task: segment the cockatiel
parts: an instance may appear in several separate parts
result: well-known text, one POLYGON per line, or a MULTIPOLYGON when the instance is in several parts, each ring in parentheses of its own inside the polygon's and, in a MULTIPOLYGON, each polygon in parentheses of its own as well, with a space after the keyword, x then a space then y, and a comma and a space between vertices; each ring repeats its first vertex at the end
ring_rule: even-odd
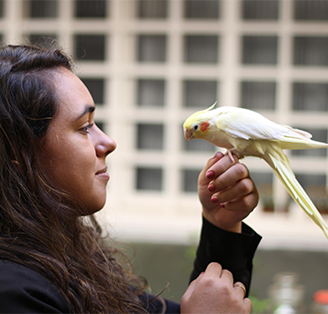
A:
POLYGON ((214 109, 216 103, 205 110, 194 113, 183 124, 185 138, 188 140, 195 138, 204 139, 213 144, 219 147, 226 148, 233 163, 232 152, 239 158, 246 156, 254 156, 264 159, 272 168, 275 173, 281 181, 288 192, 295 201, 312 219, 323 231, 328 239, 327 233, 328 227, 320 214, 304 190, 296 179, 294 174, 290 167, 289 161, 286 155, 284 154, 283 149, 303 149, 328 148, 328 144, 311 140, 312 135, 304 131, 275 123, 255 112, 247 109, 232 107, 221 107, 214 109))

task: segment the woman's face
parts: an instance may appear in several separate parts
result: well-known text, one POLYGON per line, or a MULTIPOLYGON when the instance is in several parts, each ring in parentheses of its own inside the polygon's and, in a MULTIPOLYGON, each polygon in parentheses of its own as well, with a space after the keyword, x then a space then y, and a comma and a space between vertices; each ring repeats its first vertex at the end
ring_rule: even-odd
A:
POLYGON ((78 77, 65 68, 61 68, 54 76, 54 82, 57 94, 59 98, 59 111, 50 124, 46 134, 43 148, 46 154, 43 161, 50 176, 56 185, 68 192, 75 199, 82 203, 87 208, 87 214, 91 214, 99 210, 104 206, 106 199, 106 185, 109 179, 105 159, 108 154, 115 150, 116 146, 115 142, 104 134, 94 123, 94 114, 95 106, 92 98, 88 90, 78 77))

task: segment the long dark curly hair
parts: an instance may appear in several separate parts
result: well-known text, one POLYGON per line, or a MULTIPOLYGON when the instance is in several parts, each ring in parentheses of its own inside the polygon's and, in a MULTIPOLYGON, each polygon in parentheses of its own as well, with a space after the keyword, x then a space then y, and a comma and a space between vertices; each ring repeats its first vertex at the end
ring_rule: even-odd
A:
POLYGON ((68 192, 61 191, 51 182, 39 159, 42 154, 42 141, 49 125, 59 109, 58 99, 52 80, 53 74, 62 67, 72 71, 71 59, 58 49, 44 49, 31 46, 19 45, 15 46, 9 45, 0 48, 0 259, 9 260, 26 266, 42 274, 59 289, 74 313, 139 313, 144 311, 138 295, 145 288, 144 283, 121 267, 113 256, 115 249, 102 244, 99 226, 93 216, 86 218, 80 216, 84 209, 78 204, 73 205, 68 192))

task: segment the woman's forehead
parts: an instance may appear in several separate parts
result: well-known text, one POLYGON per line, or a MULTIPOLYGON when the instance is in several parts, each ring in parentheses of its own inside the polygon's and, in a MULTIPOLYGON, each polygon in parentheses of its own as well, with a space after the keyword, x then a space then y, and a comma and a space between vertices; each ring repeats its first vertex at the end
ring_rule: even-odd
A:
POLYGON ((80 116, 85 114, 89 112, 93 112, 94 103, 91 94, 83 83, 75 74, 68 70, 64 68, 62 68, 55 77, 54 85, 59 99, 59 115, 64 114, 68 114, 72 116, 72 118, 78 119, 80 116), (87 110, 87 112, 83 111, 87 110))

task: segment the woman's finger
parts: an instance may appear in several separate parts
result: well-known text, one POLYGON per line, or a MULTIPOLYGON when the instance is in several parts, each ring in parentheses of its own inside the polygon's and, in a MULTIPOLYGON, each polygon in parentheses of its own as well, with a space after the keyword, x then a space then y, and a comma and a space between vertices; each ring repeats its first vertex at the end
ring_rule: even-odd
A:
POLYGON ((228 155, 222 155, 222 153, 219 153, 218 156, 220 156, 219 160, 212 165, 212 166, 207 169, 206 173, 206 177, 211 180, 225 172, 231 167, 237 163, 238 163, 238 159, 235 155, 234 157, 235 163, 233 163, 228 155))
MULTIPOLYGON (((252 180, 247 178, 244 179, 239 181, 230 187, 226 189, 213 194, 213 196, 217 198, 217 202, 220 203, 233 202, 249 196, 252 197, 251 194, 254 190, 254 185, 252 180), (237 200, 236 196, 238 196, 237 200)), ((253 198, 256 199, 256 195, 254 195, 253 198)))
POLYGON ((233 284, 234 291, 239 294, 241 294, 244 299, 247 293, 246 288, 244 284, 240 282, 237 282, 233 284))
POLYGON ((238 163, 229 168, 223 173, 218 177, 217 177, 209 183, 208 188, 210 192, 217 191, 221 191, 228 188, 229 187, 239 181, 248 177, 249 177, 249 173, 247 168, 244 164, 238 163))

